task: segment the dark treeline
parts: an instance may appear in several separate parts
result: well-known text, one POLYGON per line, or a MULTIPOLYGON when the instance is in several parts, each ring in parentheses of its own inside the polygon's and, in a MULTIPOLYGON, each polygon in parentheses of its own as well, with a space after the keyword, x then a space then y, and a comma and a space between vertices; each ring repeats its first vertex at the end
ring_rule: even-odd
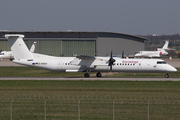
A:
POLYGON ((169 42, 169 46, 167 47, 172 48, 176 50, 168 50, 169 56, 175 56, 180 57, 180 34, 175 34, 173 35, 162 35, 156 36, 150 35, 142 36, 144 37, 148 39, 148 40, 145 41, 145 50, 149 51, 149 50, 151 51, 156 49, 157 48, 162 48, 164 45, 166 40, 170 41, 169 42))
POLYGON ((173 47, 180 46, 180 35, 179 34, 175 34, 173 35, 163 35, 157 36, 147 35, 142 37, 144 37, 150 39, 146 41, 145 42, 145 43, 147 46, 152 44, 157 45, 163 45, 165 40, 169 40, 169 47, 173 47))

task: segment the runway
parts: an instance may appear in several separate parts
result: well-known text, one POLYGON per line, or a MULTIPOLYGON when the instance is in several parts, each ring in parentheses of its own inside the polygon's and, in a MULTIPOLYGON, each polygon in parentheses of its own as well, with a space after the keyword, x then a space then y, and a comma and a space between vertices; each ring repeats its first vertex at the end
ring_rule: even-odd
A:
POLYGON ((64 81, 68 80, 77 81, 81 80, 86 81, 180 81, 180 78, 98 78, 94 77, 86 78, 78 78, 72 77, 74 78, 62 77, 0 77, 0 80, 53 80, 64 81))

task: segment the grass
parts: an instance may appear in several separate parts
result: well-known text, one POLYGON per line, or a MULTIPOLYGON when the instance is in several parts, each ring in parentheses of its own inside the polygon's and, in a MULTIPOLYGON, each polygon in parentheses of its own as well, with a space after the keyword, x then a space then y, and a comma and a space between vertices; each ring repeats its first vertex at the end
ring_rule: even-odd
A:
POLYGON ((38 81, 34 80, 30 81, 20 81, 16 80, 18 81, 0 81, 0 95, 3 96, 5 95, 13 97, 14 96, 28 95, 53 96, 60 95, 81 96, 85 95, 96 96, 121 96, 125 97, 134 96, 156 96, 154 97, 163 96, 179 96, 180 90, 179 85, 180 87, 180 83, 179 81, 175 82, 169 81, 164 82, 160 81, 144 82, 138 81, 132 82, 134 81, 38 81))
MULTIPOLYGON (((44 70, 36 68, 30 67, 0 67, 0 77, 83 77, 84 75, 84 73, 80 72, 76 73, 72 73, 58 72, 44 70)), ((165 77, 165 75, 166 73, 135 73, 124 73, 122 72, 120 73, 117 72, 112 74, 108 74, 104 73, 106 74, 101 77, 165 77)), ((176 78, 180 77, 180 68, 177 68, 178 71, 173 73, 170 73, 170 77, 176 77, 176 78)), ((90 76, 93 77, 97 76, 96 75, 96 73, 92 72, 90 76)))
POLYGON ((38 81, 34 80, 30 81, 20 81, 16 80, 14 81, 0 81, 0 119, 9 119, 10 115, 10 105, 12 100, 12 113, 13 119, 24 119, 28 120, 35 119, 44 119, 44 111, 46 105, 46 115, 47 119, 53 119, 57 120, 61 119, 65 120, 78 119, 78 108, 80 111, 81 119, 92 120, 96 119, 101 120, 107 120, 112 119, 113 114, 113 101, 115 101, 114 106, 115 119, 135 119, 142 120, 147 119, 147 104, 150 100, 149 106, 150 118, 155 120, 171 118, 175 119, 179 119, 180 103, 180 95, 179 97, 180 89, 180 82, 178 81, 174 82, 170 81, 161 82, 163 81, 134 81, 136 82, 130 81, 38 81))
MULTIPOLYGON (((148 115, 148 100, 149 102, 149 119, 157 120, 162 119, 179 119, 180 115, 179 113, 180 111, 180 81, 120 81, 75 81, 39 81, 33 80, 29 81, 13 80, 2 80, 0 83, 0 119, 10 119, 11 113, 11 107, 12 109, 12 118, 20 120, 33 120, 31 119, 37 120, 47 118, 45 119, 62 120, 67 120, 78 119, 79 112, 81 119, 92 120, 96 119, 101 120, 108 120, 113 118, 113 103, 114 105, 114 113, 115 119, 135 119, 142 120, 147 119, 148 115)), ((83 77, 83 73, 66 73, 52 72, 44 70, 28 67, 0 67, 0 76, 3 77, 83 77)), ((110 74, 104 77, 158 77, 164 77, 164 73, 136 73, 136 76, 134 76, 134 73, 116 73, 110 74)), ((169 77, 179 77, 179 67, 177 73, 171 73, 169 77)))

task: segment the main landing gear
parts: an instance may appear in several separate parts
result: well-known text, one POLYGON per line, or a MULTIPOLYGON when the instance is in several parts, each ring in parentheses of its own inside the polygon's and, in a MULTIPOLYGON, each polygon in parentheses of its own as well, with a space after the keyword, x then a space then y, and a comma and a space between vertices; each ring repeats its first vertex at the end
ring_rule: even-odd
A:
MULTIPOLYGON (((84 75, 84 77, 89 77, 90 76, 88 72, 87 71, 84 75)), ((101 77, 102 76, 100 72, 99 71, 96 75, 96 77, 101 77)))
POLYGON ((84 76, 85 77, 89 77, 89 73, 85 73, 84 76))
POLYGON ((96 75, 96 77, 101 77, 102 76, 100 72, 99 71, 96 75))
POLYGON ((169 73, 168 73, 164 76, 167 78, 169 78, 169 73))

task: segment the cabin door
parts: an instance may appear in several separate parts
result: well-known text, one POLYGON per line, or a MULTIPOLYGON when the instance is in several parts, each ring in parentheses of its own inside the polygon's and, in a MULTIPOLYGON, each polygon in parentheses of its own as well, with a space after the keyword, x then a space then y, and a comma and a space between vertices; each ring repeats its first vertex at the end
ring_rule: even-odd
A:
POLYGON ((142 66, 141 62, 138 63, 139 71, 142 71, 142 66))
POLYGON ((62 69, 62 63, 63 65, 62 61, 58 61, 57 65, 57 69, 60 70, 62 69))

